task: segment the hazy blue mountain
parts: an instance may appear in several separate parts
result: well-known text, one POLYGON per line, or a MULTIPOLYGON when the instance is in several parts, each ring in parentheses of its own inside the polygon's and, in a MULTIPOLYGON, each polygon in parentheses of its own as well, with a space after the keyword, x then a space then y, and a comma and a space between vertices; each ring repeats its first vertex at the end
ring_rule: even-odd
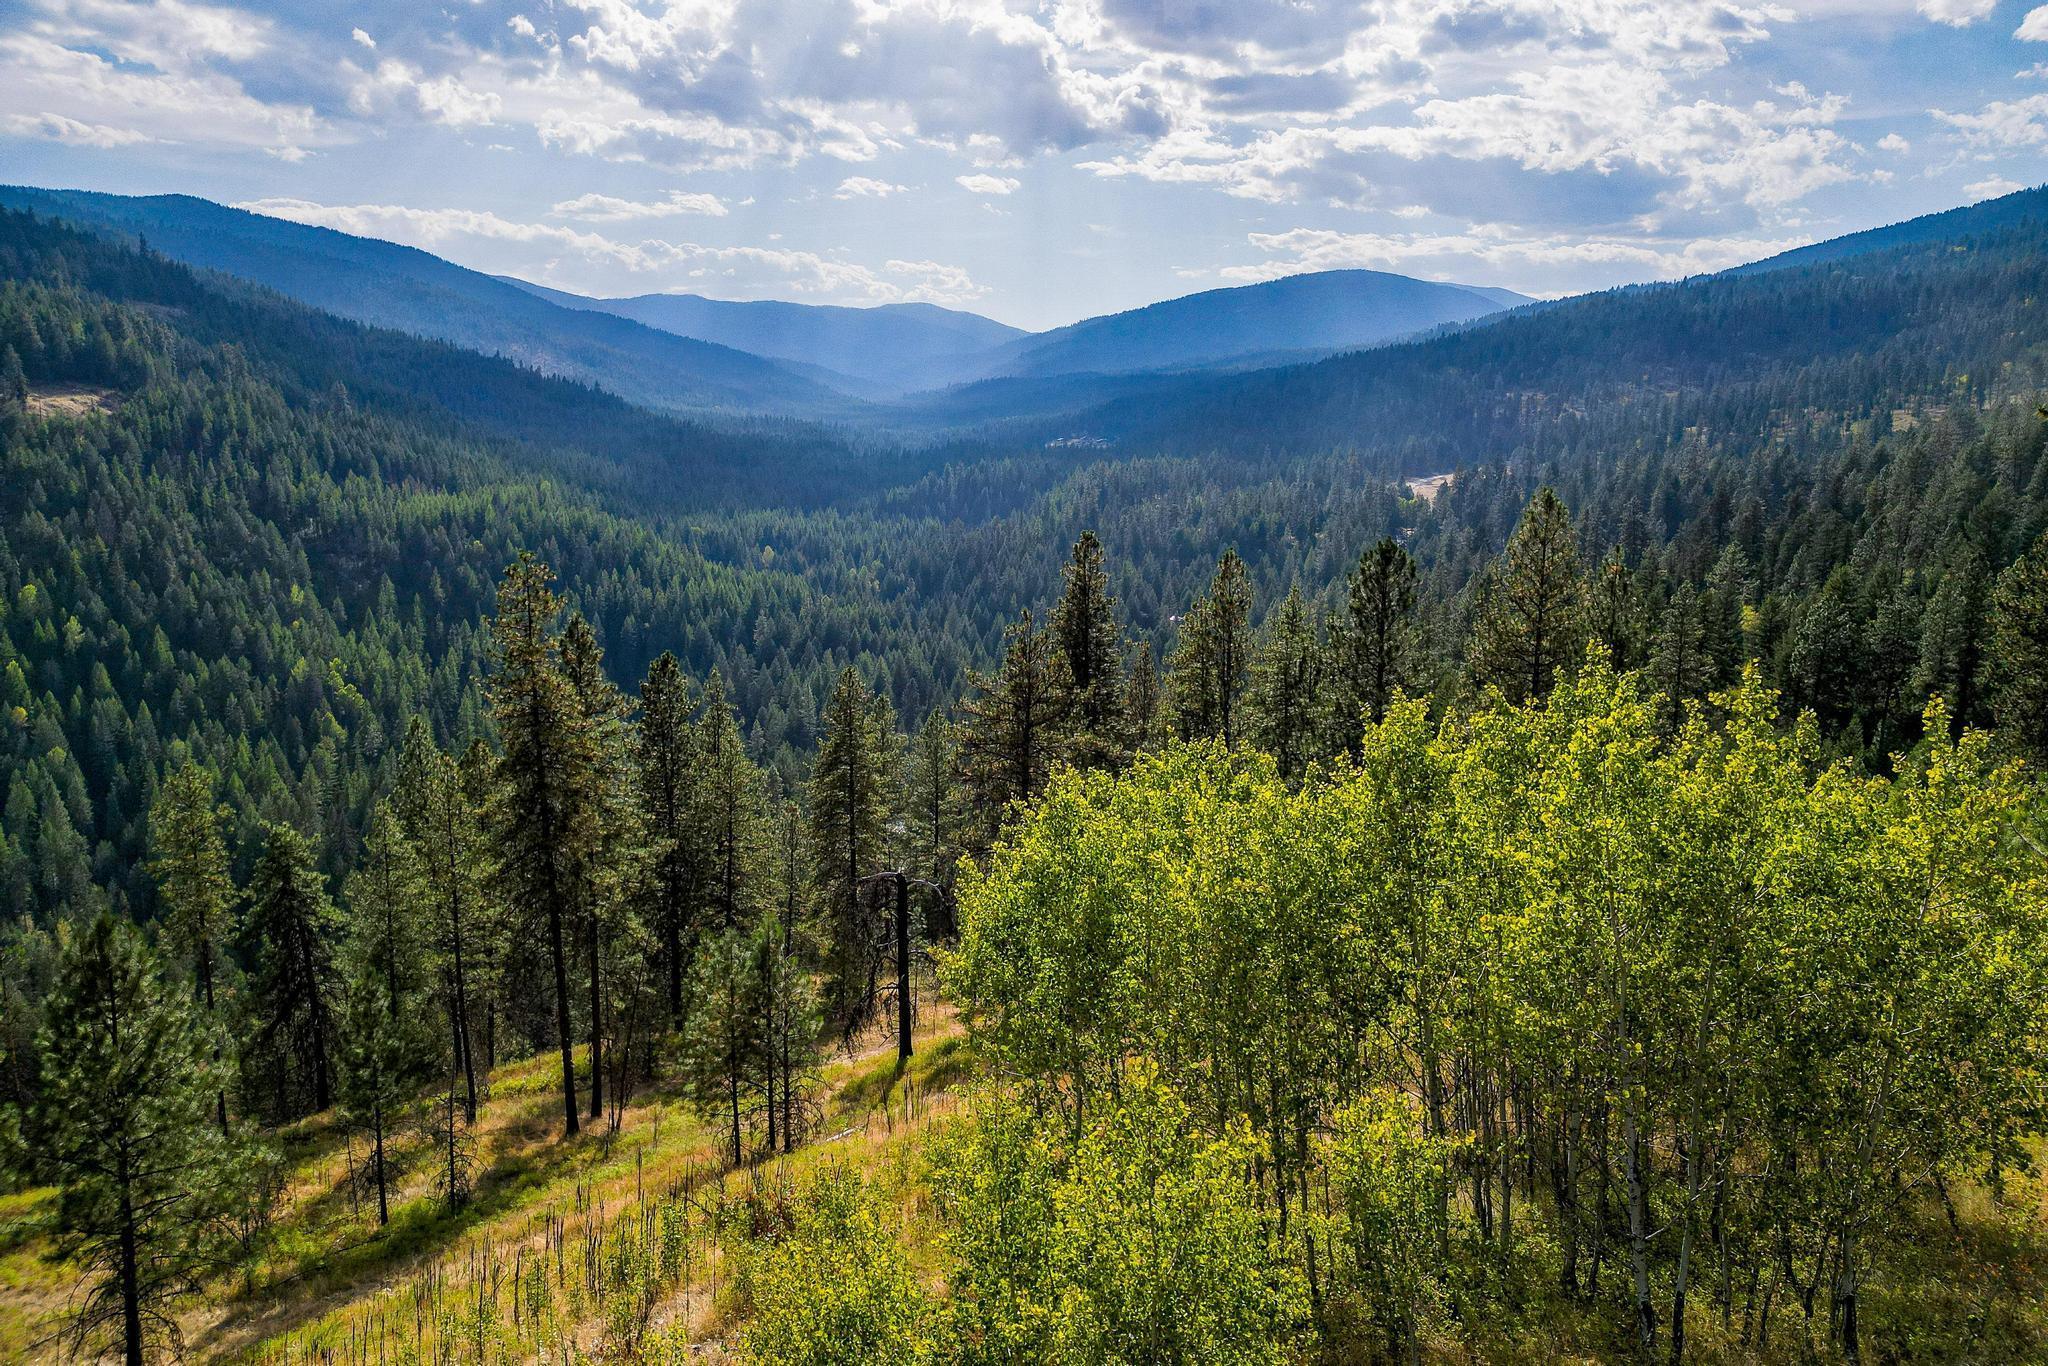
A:
POLYGON ((593 383, 638 404, 662 409, 770 411, 824 416, 843 415, 850 403, 842 395, 771 360, 603 313, 566 308, 484 273, 472 271, 413 248, 259 215, 183 195, 139 197, 0 186, 0 204, 68 220, 95 230, 146 237, 151 247, 181 262, 225 272, 350 319, 425 336, 517 361, 541 372, 593 383))
POLYGON ((1613 290, 1523 309, 1478 326, 1307 364, 1246 373, 1164 376, 1158 385, 1106 398, 1098 407, 1047 414, 1042 401, 1030 405, 1039 438, 1098 440, 1126 449, 1272 453, 1371 449, 1401 473, 1426 474, 1587 446, 1662 446, 1689 432, 1726 432, 1729 411, 1781 412, 1787 393, 1808 394, 1804 402, 1891 430, 1890 395, 1902 385, 1932 388, 1948 370, 2003 375, 2013 365, 2032 365, 2043 334, 2032 301, 2048 289, 2048 189, 2027 192, 1810 247, 1772 267, 1613 290))
POLYGON ((507 277, 500 279, 564 307, 602 311, 669 332, 824 371, 828 383, 837 376, 881 392, 906 392, 948 382, 965 362, 1028 333, 976 314, 920 303, 854 307, 773 301, 725 301, 688 294, 655 294, 616 298, 587 297, 507 277))
POLYGON ((1251 285, 1206 291, 1020 338, 988 355, 979 374, 962 378, 1155 371, 1227 366, 1247 357, 1290 352, 1324 353, 1373 345, 1449 323, 1466 322, 1531 300, 1508 291, 1435 283, 1377 271, 1343 270, 1297 275, 1251 285))

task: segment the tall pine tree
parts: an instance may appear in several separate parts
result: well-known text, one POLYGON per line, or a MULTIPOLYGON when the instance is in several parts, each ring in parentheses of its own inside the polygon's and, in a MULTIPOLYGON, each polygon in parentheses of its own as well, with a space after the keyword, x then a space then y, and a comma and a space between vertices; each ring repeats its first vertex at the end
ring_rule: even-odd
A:
POLYGON ((842 1027, 851 1030, 862 1022, 874 999, 880 935, 866 911, 860 880, 882 868, 899 791, 894 736, 879 701, 850 666, 842 672, 821 719, 822 738, 809 789, 809 832, 813 900, 827 917, 829 1005, 842 1027))
POLYGON ((59 1187, 57 1253, 80 1277, 80 1291, 70 1302, 72 1346, 83 1356, 116 1345, 126 1363, 139 1366, 153 1341, 178 1342, 177 1307, 216 1265, 220 1218, 235 1196, 238 1173, 234 1141, 220 1133, 213 1109, 222 1084, 213 1063, 216 1042, 185 991, 167 989, 137 932, 104 912, 73 941, 63 955, 40 1041, 48 1065, 41 1102, 31 1117, 33 1150, 42 1175, 59 1187))
POLYGON ((252 944, 255 967, 252 994, 259 1033, 255 1041, 274 1067, 274 1112, 280 1120, 330 1107, 333 1097, 337 978, 333 957, 341 929, 308 840, 289 826, 269 822, 264 826, 262 851, 252 875, 247 936, 252 944))
POLYGON ((1470 646, 1470 666, 1477 682, 1497 687, 1509 700, 1517 703, 1547 698, 1558 670, 1577 668, 1585 637, 1585 589, 1577 545, 1567 510, 1547 486, 1531 501, 1502 559, 1483 586, 1470 646))
POLYGON ((1193 605, 1181 623, 1179 638, 1169 669, 1168 692, 1175 728, 1181 739, 1216 738, 1232 748, 1243 738, 1243 702, 1249 668, 1255 651, 1250 622, 1254 598, 1245 564, 1233 549, 1222 555, 1208 592, 1193 605))
MULTIPOLYGON (((212 772, 189 761, 169 774, 151 810, 152 869, 164 908, 163 923, 167 939, 191 973, 194 993, 208 1021, 218 1022, 217 982, 223 963, 222 946, 233 938, 232 920, 237 896, 223 827, 230 813, 214 800, 215 780, 212 772)), ((216 1096, 216 1119, 223 1133, 228 1129, 225 1086, 216 1096)))
POLYGON ((1006 631, 1004 656, 994 675, 969 672, 969 695, 960 705, 962 716, 959 731, 963 787, 973 819, 969 839, 977 850, 992 846, 1007 811, 1036 797, 1064 746, 1063 715, 1060 700, 1065 688, 1064 659, 1050 635, 1036 628, 1028 610, 1006 631))
POLYGON ((1416 567, 1407 550, 1391 537, 1385 537, 1363 554, 1347 583, 1346 611, 1333 643, 1335 685, 1332 690, 1336 739, 1345 750, 1356 754, 1365 724, 1379 725, 1397 691, 1414 686, 1416 642, 1416 567))
POLYGON ((567 937, 577 922, 579 877, 595 843, 597 764, 582 706, 562 670, 555 630, 561 603, 550 587, 553 574, 530 555, 523 555, 508 570, 499 590, 494 636, 495 670, 490 683, 493 712, 503 749, 499 787, 490 812, 505 903, 537 917, 546 935, 553 976, 556 1040, 559 1047, 566 1134, 578 1133, 567 937))
POLYGON ((695 905, 703 868, 698 829, 692 817, 696 799, 693 718, 696 704, 674 654, 666 651, 653 663, 641 688, 641 720, 634 754, 638 794, 652 861, 652 927, 659 942, 671 1020, 679 1025, 683 1016, 683 989, 688 957, 696 938, 695 905))
POLYGON ((1324 653, 1319 634, 1318 614, 1303 600, 1297 584, 1270 617, 1252 670, 1249 697, 1253 743, 1274 759, 1283 778, 1291 783, 1299 781, 1311 763, 1320 758, 1326 708, 1321 694, 1324 653))
POLYGON ((1110 593, 1101 544, 1091 530, 1077 539, 1063 573, 1063 590, 1048 623, 1064 661, 1059 704, 1066 726, 1068 760, 1079 768, 1117 768, 1128 758, 1129 740, 1122 706, 1124 687, 1121 629, 1115 614, 1115 599, 1110 593))

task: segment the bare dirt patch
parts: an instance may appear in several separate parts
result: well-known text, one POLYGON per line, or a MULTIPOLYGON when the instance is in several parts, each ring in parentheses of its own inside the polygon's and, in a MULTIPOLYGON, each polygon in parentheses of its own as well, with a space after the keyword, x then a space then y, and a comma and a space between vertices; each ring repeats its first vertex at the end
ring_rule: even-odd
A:
POLYGON ((1410 478, 1404 481, 1410 496, 1428 504, 1433 504, 1437 496, 1456 477, 1451 472, 1417 478, 1410 478))
POLYGON ((31 415, 49 418, 80 418, 96 413, 111 413, 119 406, 119 396, 112 390, 88 386, 67 384, 31 387, 26 400, 26 408, 31 415))

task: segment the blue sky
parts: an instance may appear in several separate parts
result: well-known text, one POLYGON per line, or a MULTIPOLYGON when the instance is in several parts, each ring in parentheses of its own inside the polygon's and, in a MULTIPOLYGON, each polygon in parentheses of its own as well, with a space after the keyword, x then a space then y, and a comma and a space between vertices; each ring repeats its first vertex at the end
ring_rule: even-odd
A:
POLYGON ((131 193, 181 191, 420 246, 465 264, 589 293, 690 292, 859 304, 922 299, 1037 328, 1190 291, 1310 269, 1361 266, 1550 295, 1694 272, 2048 180, 2048 6, 1982 0, 1670 0, 454 0, 285 0, 237 5, 180 0, 0 0, 0 179, 131 193))

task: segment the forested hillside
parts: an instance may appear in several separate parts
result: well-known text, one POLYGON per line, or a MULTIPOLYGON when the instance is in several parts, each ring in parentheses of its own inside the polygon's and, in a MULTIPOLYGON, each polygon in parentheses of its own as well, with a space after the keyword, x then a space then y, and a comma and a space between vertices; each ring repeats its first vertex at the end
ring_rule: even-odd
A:
POLYGON ((1870 253, 1562 303, 1427 341, 1221 383, 1211 399, 1105 408, 1120 445, 1048 445, 1001 426, 935 449, 787 424, 712 430, 490 357, 358 324, 49 220, 0 213, 0 1131, 7 1163, 0 1348, 362 1360, 405 1341, 454 1358, 1075 1363, 1463 1359, 2029 1359, 2048 1351, 2039 1090, 2047 983, 2048 379, 2041 374, 2043 224, 2025 201, 1870 253))
POLYGON ((1780 268, 1614 291, 1519 312, 1449 336, 1122 401, 1075 420, 1084 429, 1140 446, 1162 441, 1180 449, 1227 447, 1248 452, 1356 448, 1392 473, 1429 474, 1484 462, 1565 462, 1696 440, 1712 448, 1842 440, 1859 421, 1886 419, 1904 394, 1935 403, 1977 403, 2031 390, 2040 380, 2042 237, 2048 230, 2048 191, 2033 190, 1790 259, 1780 268))
POLYGON ((655 408, 688 410, 839 412, 850 406, 835 392, 757 355, 678 336, 622 318, 557 306, 516 285, 459 267, 415 249, 283 220, 184 196, 129 197, 0 185, 0 207, 62 218, 130 240, 152 241, 156 249, 195 267, 225 271, 337 315, 512 359, 544 373, 568 377, 655 408))

